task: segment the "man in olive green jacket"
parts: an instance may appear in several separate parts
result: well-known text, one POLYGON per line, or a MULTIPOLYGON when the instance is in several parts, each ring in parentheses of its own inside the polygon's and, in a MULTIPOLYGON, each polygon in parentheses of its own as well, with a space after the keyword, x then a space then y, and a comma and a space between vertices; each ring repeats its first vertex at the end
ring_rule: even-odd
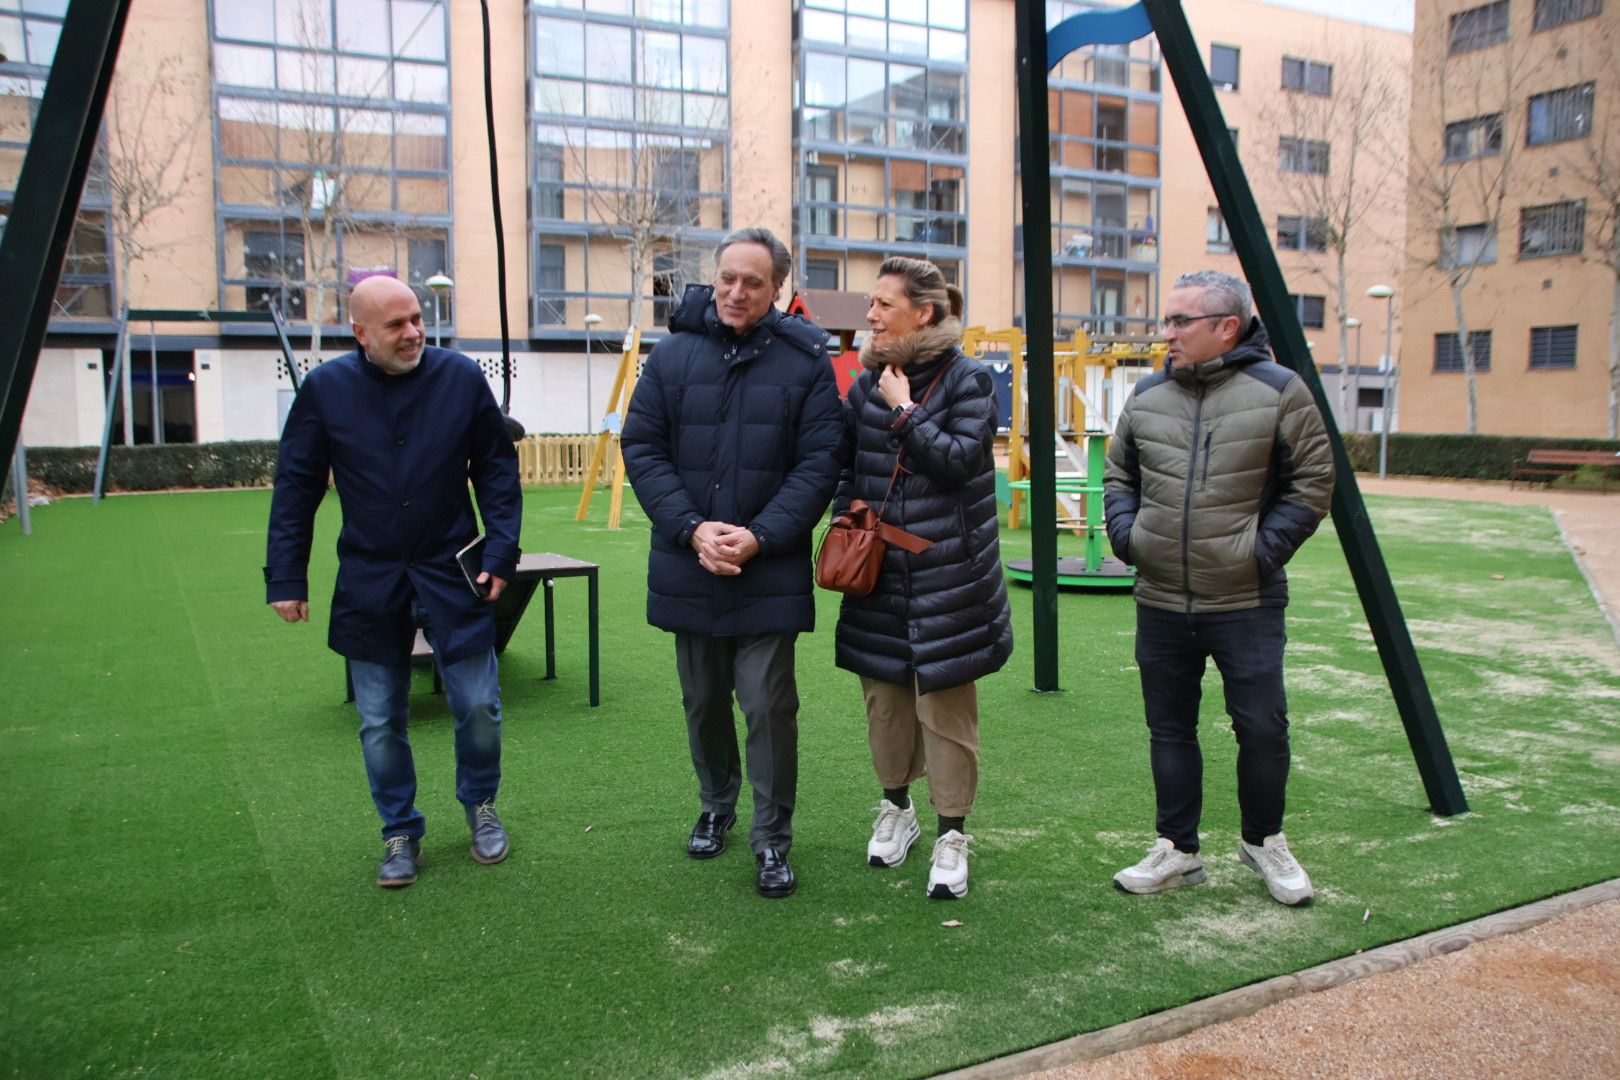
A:
POLYGON ((1309 878, 1289 850, 1281 827, 1290 757, 1283 673, 1287 581, 1283 566, 1328 513, 1335 471, 1323 420, 1302 378, 1272 360, 1266 330, 1253 313, 1252 292, 1241 279, 1212 270, 1179 277, 1161 320, 1169 349, 1169 367, 1138 383, 1115 428, 1105 475, 1106 526, 1114 552, 1137 568, 1137 656, 1150 739, 1159 838, 1142 861, 1114 876, 1119 889, 1144 894, 1206 880, 1197 836, 1202 804, 1202 759, 1196 735, 1202 676, 1211 657, 1222 675, 1226 707, 1239 743, 1237 770, 1241 825, 1240 860, 1261 875, 1274 899, 1294 907, 1308 902, 1313 894, 1309 878))

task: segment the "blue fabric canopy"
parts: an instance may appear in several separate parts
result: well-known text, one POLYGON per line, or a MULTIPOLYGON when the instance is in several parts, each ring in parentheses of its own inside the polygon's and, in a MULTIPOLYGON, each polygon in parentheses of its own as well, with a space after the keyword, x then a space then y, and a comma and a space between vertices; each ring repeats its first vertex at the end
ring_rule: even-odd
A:
POLYGON ((1048 33, 1048 69, 1054 68, 1070 53, 1081 46, 1102 44, 1113 45, 1126 44, 1152 33, 1152 26, 1145 9, 1140 2, 1117 10, 1090 12, 1072 16, 1052 27, 1048 33))

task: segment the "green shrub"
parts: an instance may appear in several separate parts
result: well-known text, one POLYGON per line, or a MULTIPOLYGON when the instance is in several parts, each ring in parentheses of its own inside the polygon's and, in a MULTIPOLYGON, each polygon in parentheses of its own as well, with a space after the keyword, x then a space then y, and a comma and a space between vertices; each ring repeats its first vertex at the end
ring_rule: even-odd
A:
MULTIPOLYGON (((273 481, 278 445, 274 440, 171 445, 110 448, 105 488, 110 491, 149 491, 176 488, 222 488, 266 485, 273 481)), ((87 493, 93 490, 98 452, 96 447, 29 447, 27 453, 28 474, 50 486, 68 493, 87 493)))
MULTIPOLYGON (((1522 436, 1392 433, 1388 439, 1386 470, 1390 475, 1486 480, 1511 480, 1514 466, 1523 463, 1531 449, 1606 450, 1620 451, 1620 441, 1613 440, 1522 436)), ((1344 435, 1347 454, 1357 472, 1378 472, 1379 435, 1359 433, 1344 435)))

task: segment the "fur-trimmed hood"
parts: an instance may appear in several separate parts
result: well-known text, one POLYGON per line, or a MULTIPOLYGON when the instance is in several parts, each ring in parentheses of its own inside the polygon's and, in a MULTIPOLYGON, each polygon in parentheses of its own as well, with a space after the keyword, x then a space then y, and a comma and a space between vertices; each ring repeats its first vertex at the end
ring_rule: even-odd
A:
POLYGON ((962 342, 963 329, 959 319, 948 315, 941 323, 920 328, 908 336, 881 346, 876 345, 870 335, 860 352, 861 363, 867 370, 875 370, 885 365, 907 368, 915 364, 929 361, 962 342))

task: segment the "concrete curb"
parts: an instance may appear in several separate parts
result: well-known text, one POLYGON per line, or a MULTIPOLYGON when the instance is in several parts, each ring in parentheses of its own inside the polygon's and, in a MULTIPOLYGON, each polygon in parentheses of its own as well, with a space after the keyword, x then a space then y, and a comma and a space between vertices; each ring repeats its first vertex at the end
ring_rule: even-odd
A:
POLYGON ((1338 986, 1371 975, 1388 973, 1430 958, 1456 952, 1476 942, 1532 928, 1555 917, 1620 898, 1620 882, 1618 878, 1333 961, 1292 974, 1280 976, 1128 1022, 942 1074, 951 1080, 1000 1080, 1105 1057, 1121 1051, 1173 1039, 1209 1025, 1248 1016, 1278 1002, 1338 986))

